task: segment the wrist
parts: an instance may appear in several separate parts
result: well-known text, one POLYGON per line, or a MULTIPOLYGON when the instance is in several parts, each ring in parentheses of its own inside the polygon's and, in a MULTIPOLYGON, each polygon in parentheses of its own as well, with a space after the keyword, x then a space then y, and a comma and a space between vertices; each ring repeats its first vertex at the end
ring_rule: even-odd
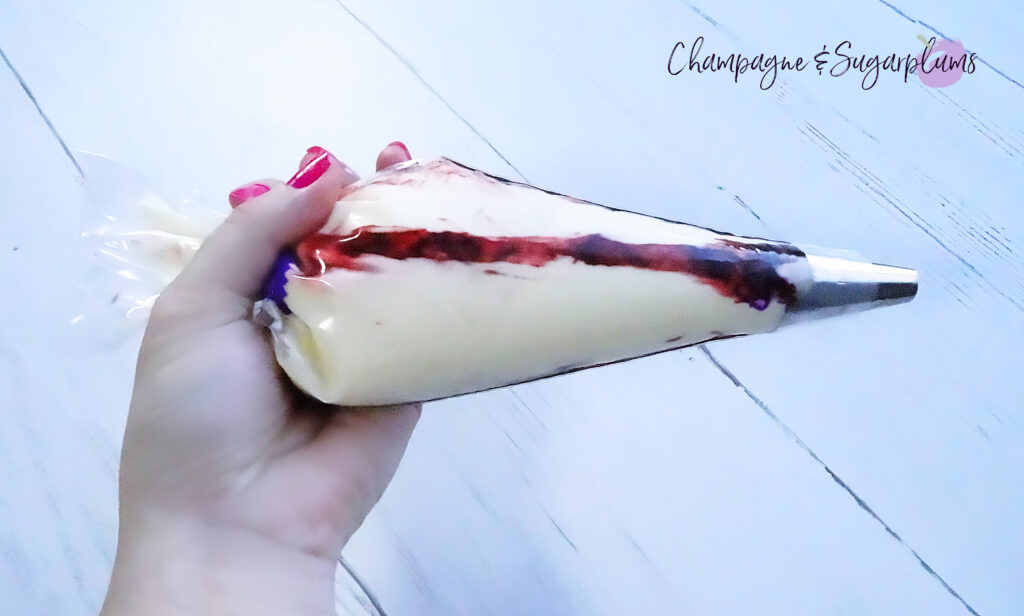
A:
POLYGON ((247 530, 214 525, 186 515, 142 509, 123 510, 116 559, 102 616, 117 616, 143 613, 158 616, 188 616, 205 614, 258 616, 264 614, 293 614, 299 616, 333 616, 335 562, 284 546, 261 535, 247 530))

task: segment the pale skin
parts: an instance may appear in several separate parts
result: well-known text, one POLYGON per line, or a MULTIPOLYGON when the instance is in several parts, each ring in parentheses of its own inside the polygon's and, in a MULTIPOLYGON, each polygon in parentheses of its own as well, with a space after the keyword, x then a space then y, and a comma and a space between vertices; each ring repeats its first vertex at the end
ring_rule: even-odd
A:
MULTIPOLYGON (((380 408, 339 408, 316 402, 296 391, 277 365, 266 331, 251 323, 252 306, 279 250, 321 227, 342 189, 359 178, 349 167, 328 154, 316 159, 313 150, 299 164, 308 179, 312 167, 328 159, 331 165, 309 185, 299 189, 278 180, 259 180, 269 190, 241 202, 156 302, 141 347, 122 454, 120 474, 120 523, 117 557, 102 615, 323 615, 334 614, 334 574, 338 554, 381 495, 393 475, 420 414, 419 404, 380 408)), ((404 146, 392 143, 378 155, 377 170, 410 159, 404 146)))

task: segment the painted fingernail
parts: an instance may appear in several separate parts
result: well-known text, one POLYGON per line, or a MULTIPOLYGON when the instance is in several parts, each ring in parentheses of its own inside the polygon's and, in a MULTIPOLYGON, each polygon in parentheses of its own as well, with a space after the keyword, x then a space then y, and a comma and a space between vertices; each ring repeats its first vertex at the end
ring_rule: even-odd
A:
POLYGON ((411 155, 408 148, 403 142, 399 141, 395 141, 390 143, 389 143, 387 147, 391 147, 394 146, 398 147, 402 149, 405 155, 411 159, 411 155))
POLYGON ((302 168, 317 157, 328 152, 323 148, 318 146, 311 146, 307 151, 300 162, 299 168, 302 168))
POLYGON ((235 189, 229 194, 228 199, 232 208, 237 207, 243 203, 253 198, 261 195, 269 191, 270 187, 261 183, 250 183, 235 189))
POLYGON ((331 167, 330 157, 329 153, 322 148, 315 147, 310 149, 307 153, 314 155, 311 159, 303 165, 301 169, 287 182, 288 185, 297 188, 305 188, 312 184, 322 176, 331 167))
POLYGON ((284 314, 291 314, 290 310, 285 302, 286 293, 285 286, 288 280, 287 274, 293 265, 297 265, 298 259, 297 255, 293 249, 287 248, 279 253, 263 286, 263 296, 272 300, 284 314))

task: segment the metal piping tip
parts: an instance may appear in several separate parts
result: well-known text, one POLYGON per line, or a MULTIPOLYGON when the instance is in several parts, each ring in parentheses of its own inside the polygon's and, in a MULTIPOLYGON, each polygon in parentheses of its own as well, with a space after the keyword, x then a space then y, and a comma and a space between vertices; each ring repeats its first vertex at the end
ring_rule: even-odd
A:
POLYGON ((854 261, 838 258, 807 255, 807 262, 810 267, 810 277, 797 285, 796 301, 789 305, 780 325, 784 325, 908 302, 915 297, 918 289, 918 276, 915 270, 905 268, 854 261))

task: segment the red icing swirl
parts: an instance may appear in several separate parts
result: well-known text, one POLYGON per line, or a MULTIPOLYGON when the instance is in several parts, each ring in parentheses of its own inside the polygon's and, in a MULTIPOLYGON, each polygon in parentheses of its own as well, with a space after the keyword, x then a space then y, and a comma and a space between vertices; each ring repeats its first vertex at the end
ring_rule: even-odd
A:
POLYGON ((795 300, 796 288, 777 272, 778 265, 804 256, 802 252, 788 244, 772 242, 753 244, 724 239, 702 246, 674 244, 635 244, 612 240, 598 233, 568 238, 539 236, 517 237, 485 237, 462 232, 363 226, 346 235, 318 234, 307 237, 297 247, 300 269, 305 276, 316 276, 332 268, 372 271, 360 258, 366 255, 375 255, 395 260, 428 259, 438 262, 489 263, 509 263, 540 267, 559 258, 568 258, 591 266, 624 267, 687 274, 714 288, 723 295, 763 311, 773 299, 789 305, 795 300))

